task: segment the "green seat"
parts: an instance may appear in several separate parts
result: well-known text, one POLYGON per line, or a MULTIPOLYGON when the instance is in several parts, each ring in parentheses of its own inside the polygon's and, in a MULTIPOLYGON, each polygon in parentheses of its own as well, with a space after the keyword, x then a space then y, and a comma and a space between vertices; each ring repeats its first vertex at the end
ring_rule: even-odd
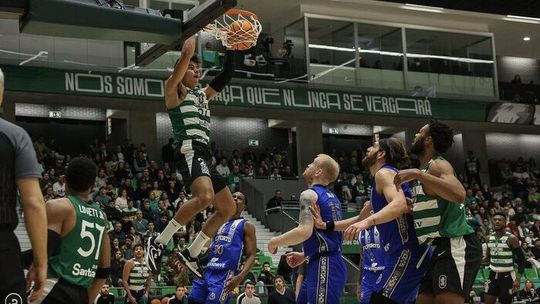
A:
POLYGON ((525 271, 525 278, 533 280, 538 279, 538 275, 535 269, 533 268, 526 268, 525 271))
POLYGON ((482 271, 478 271, 478 272, 475 279, 474 284, 476 285, 480 285, 484 284, 484 283, 486 279, 485 279, 483 274, 482 271))
POLYGON ((483 275, 486 281, 489 277, 490 273, 490 268, 484 268, 482 271, 483 275))

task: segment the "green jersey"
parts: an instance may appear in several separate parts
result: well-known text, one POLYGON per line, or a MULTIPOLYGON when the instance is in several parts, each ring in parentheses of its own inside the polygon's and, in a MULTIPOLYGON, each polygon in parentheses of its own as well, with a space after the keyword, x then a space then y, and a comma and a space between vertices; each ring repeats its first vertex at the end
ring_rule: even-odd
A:
POLYGON ((81 286, 87 288, 91 285, 96 273, 101 253, 103 237, 106 232, 106 217, 97 204, 87 203, 74 196, 67 197, 73 206, 76 212, 75 226, 66 236, 62 237, 57 251, 57 255, 49 257, 48 278, 62 278, 72 284, 81 286))
MULTIPOLYGON (((451 202, 437 196, 430 196, 425 193, 422 184, 416 180, 412 190, 415 200, 413 207, 413 215, 417 236, 420 243, 427 242, 438 237, 446 237, 450 238, 462 236, 470 234, 474 232, 473 228, 467 223, 463 203, 459 204, 451 202)), ((420 169, 424 172, 427 172, 431 163, 434 159, 432 159, 420 169)), ((445 159, 439 156, 435 159, 445 159)))
POLYGON ((210 111, 205 92, 201 90, 188 90, 187 95, 181 104, 174 108, 167 110, 172 125, 175 147, 190 148, 192 141, 197 141, 207 145, 209 144, 210 124, 210 111))
POLYGON ((499 272, 509 272, 514 270, 514 261, 512 251, 510 247, 507 242, 511 234, 506 231, 500 239, 495 233, 491 234, 488 240, 488 247, 490 250, 490 254, 491 258, 489 267, 490 267, 492 271, 499 272))

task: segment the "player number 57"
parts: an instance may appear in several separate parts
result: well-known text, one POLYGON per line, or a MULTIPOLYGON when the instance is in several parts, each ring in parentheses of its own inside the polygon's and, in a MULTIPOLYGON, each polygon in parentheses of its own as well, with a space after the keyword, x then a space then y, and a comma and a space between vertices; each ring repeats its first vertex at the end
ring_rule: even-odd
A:
POLYGON ((94 236, 88 229, 94 229, 94 226, 99 232, 99 239, 97 245, 98 250, 95 250, 95 259, 98 259, 99 254, 103 235, 105 227, 100 225, 83 220, 82 223, 82 227, 80 235, 82 239, 89 238, 91 243, 90 249, 86 251, 81 248, 76 251, 83 257, 87 257, 91 255, 96 247, 96 242, 94 236))

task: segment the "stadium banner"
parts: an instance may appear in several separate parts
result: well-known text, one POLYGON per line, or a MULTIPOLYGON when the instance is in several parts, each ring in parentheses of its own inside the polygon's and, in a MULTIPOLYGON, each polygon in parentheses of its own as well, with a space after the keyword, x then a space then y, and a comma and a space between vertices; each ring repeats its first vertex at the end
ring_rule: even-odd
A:
MULTIPOLYGON (((358 92, 354 90, 330 90, 309 86, 293 87, 273 85, 236 83, 226 87, 215 100, 215 104, 256 108, 270 108, 300 111, 315 111, 354 114, 380 115, 419 118, 435 118, 449 120, 486 122, 486 113, 490 102, 404 96, 358 92)), ((134 99, 141 100, 164 100, 164 79, 131 74, 132 72, 115 73, 75 70, 65 70, 41 67, 25 67, 5 65, 1 67, 6 75, 6 89, 10 91, 19 91, 134 99)))
POLYGON ((535 125, 540 125, 540 106, 537 106, 529 104, 521 104, 515 103, 502 102, 498 103, 492 103, 487 114, 487 122, 500 123, 535 125))

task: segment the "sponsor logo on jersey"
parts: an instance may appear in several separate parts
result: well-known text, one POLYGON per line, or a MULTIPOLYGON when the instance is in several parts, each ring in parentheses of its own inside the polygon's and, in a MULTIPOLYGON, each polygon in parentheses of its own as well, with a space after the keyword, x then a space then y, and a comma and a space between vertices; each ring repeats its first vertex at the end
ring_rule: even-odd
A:
POLYGON ((201 170, 202 174, 210 175, 210 173, 208 167, 206 163, 203 159, 199 157, 198 159, 197 159, 200 165, 201 170))
POLYGON ((96 267, 98 266, 95 266, 91 268, 86 269, 82 268, 81 264, 77 263, 76 262, 73 266, 73 269, 72 274, 75 276, 82 276, 92 278, 94 278, 96 274, 96 267))

